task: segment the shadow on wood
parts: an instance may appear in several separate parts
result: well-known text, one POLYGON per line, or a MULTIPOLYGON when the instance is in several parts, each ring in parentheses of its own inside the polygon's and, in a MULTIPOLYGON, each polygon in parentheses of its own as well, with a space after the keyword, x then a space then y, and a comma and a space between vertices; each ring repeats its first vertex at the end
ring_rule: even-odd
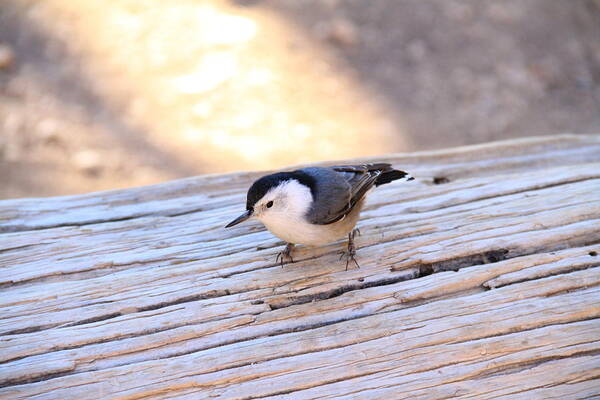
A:
POLYGON ((255 223, 226 230, 222 227, 243 208, 246 189, 258 173, 204 176, 148 187, 59 198, 0 201, 0 310, 0 398, 12 399, 155 398, 224 399, 269 398, 316 399, 338 397, 385 399, 508 398, 512 399, 587 398, 599 393, 600 359, 600 256, 600 136, 562 136, 517 140, 448 150, 377 158, 413 173, 417 183, 382 186, 371 195, 359 224, 362 234, 357 240, 360 268, 347 271, 337 255, 344 242, 320 248, 298 248, 295 263, 281 268, 274 259, 283 244, 255 223))

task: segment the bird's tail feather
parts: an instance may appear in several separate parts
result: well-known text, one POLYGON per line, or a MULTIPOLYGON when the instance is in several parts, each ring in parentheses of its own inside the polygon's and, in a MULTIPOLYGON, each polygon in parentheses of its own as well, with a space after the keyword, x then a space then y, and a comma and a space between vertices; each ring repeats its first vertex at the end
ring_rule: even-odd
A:
POLYGON ((389 183, 396 180, 400 180, 409 181, 415 179, 404 171, 394 169, 390 163, 370 163, 370 164, 348 165, 335 166, 331 168, 338 172, 346 172, 362 174, 363 173, 368 173, 372 176, 379 173, 375 181, 376 186, 389 183))
POLYGON ((384 169, 375 182, 375 185, 378 186, 389 183, 396 180, 400 180, 407 181, 414 180, 414 178, 404 171, 394 169, 390 167, 389 169, 385 170, 384 169))

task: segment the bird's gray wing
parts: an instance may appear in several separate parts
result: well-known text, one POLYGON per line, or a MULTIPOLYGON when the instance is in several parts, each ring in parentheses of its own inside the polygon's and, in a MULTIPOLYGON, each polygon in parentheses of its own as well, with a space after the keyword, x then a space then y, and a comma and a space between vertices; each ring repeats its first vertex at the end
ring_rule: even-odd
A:
POLYGON ((302 170, 312 176, 318 182, 313 205, 307 216, 312 223, 324 225, 339 221, 347 215, 374 185, 383 168, 390 166, 387 164, 367 164, 363 165, 350 165, 325 168, 306 168, 302 170))

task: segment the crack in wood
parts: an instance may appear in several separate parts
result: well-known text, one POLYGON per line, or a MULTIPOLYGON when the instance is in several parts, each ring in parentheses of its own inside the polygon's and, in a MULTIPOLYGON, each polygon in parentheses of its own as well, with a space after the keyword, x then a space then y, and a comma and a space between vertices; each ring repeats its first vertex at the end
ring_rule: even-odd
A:
POLYGON ((55 328, 56 327, 61 324, 49 324, 47 325, 38 325, 25 328, 21 329, 17 329, 9 331, 6 332, 1 334, 0 336, 8 335, 12 335, 25 334, 37 332, 47 329, 55 328))
POLYGON ((572 272, 584 270, 600 266, 600 262, 595 263, 591 263, 580 265, 576 267, 562 270, 554 272, 547 274, 542 277, 536 276, 531 277, 527 277, 505 283, 502 283, 496 286, 491 286, 486 282, 483 286, 486 290, 497 289, 503 287, 521 283, 548 277, 557 276, 567 274, 572 272))
POLYGON ((575 358, 600 355, 600 349, 593 350, 586 350, 577 352, 563 356, 558 356, 540 357, 540 358, 523 362, 519 362, 502 366, 495 368, 490 368, 489 370, 469 377, 469 379, 478 379, 501 375, 508 375, 535 367, 548 362, 570 358, 575 358))
POLYGON ((176 299, 172 301, 164 302, 142 307, 138 307, 137 310, 139 312, 155 310, 166 307, 176 305, 202 300, 225 296, 231 295, 230 290, 227 289, 223 290, 213 290, 197 295, 186 296, 176 299))
POLYGON ((369 288, 389 285, 408 280, 418 277, 418 272, 414 269, 404 269, 405 274, 366 282, 364 281, 356 283, 352 283, 314 294, 296 296, 287 298, 286 301, 271 302, 267 299, 267 303, 271 310, 275 310, 287 307, 309 303, 316 301, 331 299, 342 295, 349 292, 369 288))
MULTIPOLYGON (((2 253, 6 253, 17 250, 21 250, 37 246, 45 243, 35 243, 33 244, 28 244, 19 246, 4 248, 0 249, 0 254, 2 253)), ((1 230, 0 232, 1 234, 1 230)))
MULTIPOLYGON (((568 293, 571 293, 576 291, 580 289, 580 288, 576 289, 572 289, 558 290, 554 292, 547 293, 545 296, 546 297, 553 297, 568 293)), ((600 286, 600 282, 595 284, 588 285, 584 288, 591 288, 598 287, 600 286)))
MULTIPOLYGON (((419 272, 415 278, 427 276, 435 273, 447 271, 457 271, 461 269, 477 265, 481 265, 494 263, 508 259, 509 250, 504 248, 499 249, 495 249, 467 256, 453 258, 432 263, 417 265, 419 272)), ((402 270, 402 268, 393 267, 389 268, 391 272, 402 270)), ((520 256, 525 254, 519 254, 520 256)))
POLYGON ((121 316, 123 314, 119 312, 114 312, 116 313, 112 313, 98 316, 91 318, 78 321, 68 324, 64 324, 60 326, 59 327, 59 328, 83 325, 89 324, 106 320, 121 316))
POLYGON ((4 380, 0 382, 0 389, 15 386, 34 383, 46 381, 53 379, 67 376, 76 375, 72 373, 68 371, 64 372, 61 372, 46 374, 30 378, 16 378, 12 379, 4 380))

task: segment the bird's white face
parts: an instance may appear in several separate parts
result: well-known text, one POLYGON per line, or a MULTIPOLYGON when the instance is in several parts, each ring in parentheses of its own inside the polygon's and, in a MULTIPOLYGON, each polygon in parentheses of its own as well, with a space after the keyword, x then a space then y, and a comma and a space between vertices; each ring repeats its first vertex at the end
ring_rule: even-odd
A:
POLYGON ((255 218, 262 222, 269 231, 281 239, 289 243, 304 244, 324 243, 329 242, 320 237, 323 232, 317 229, 318 225, 311 224, 305 216, 313 204, 313 199, 310 188, 293 179, 281 181, 277 186, 271 187, 251 208, 226 226, 230 227, 236 225, 250 218, 255 218))
POLYGON ((295 180, 289 180, 283 182, 270 190, 255 204, 253 216, 263 223, 270 232, 281 239, 289 243, 302 243, 305 238, 310 236, 305 233, 306 227, 310 225, 306 219, 306 214, 312 205, 313 199, 309 188, 295 180))
MULTIPOLYGON (((312 205, 313 200, 310 188, 302 184, 297 179, 281 180, 276 186, 272 186, 262 197, 247 208, 246 212, 241 215, 226 226, 228 228, 234 226, 251 218, 255 218, 262 222, 270 231, 281 238, 288 237, 290 232, 294 231, 298 224, 308 224, 306 217, 308 211, 312 205)), ((252 187, 249 192, 253 190, 252 187)))
POLYGON ((269 190, 254 206, 253 216, 258 219, 269 228, 282 225, 287 226, 293 225, 294 221, 300 220, 304 221, 306 213, 312 205, 313 199, 309 188, 301 184, 296 180, 288 180, 269 190))

